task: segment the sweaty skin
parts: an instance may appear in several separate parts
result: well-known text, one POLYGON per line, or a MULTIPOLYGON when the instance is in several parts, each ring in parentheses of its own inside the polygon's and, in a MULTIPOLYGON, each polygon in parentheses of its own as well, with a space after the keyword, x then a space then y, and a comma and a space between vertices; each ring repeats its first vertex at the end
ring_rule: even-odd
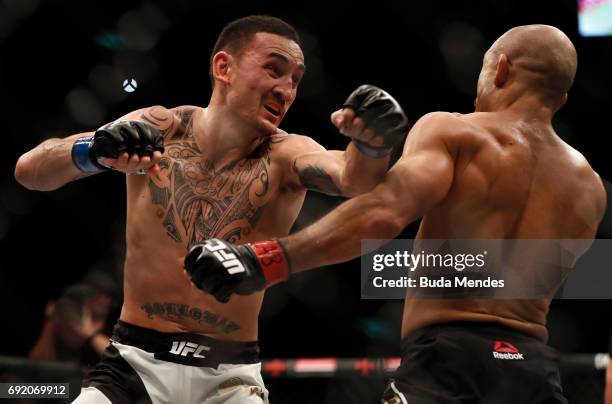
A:
MULTIPOLYGON (((208 238, 219 237, 239 244, 267 238, 287 235, 298 214, 308 189, 333 194, 352 196, 368 191, 381 179, 387 168, 389 158, 373 159, 365 157, 350 143, 345 151, 327 151, 309 137, 287 134, 277 128, 295 98, 298 86, 305 69, 302 52, 295 42, 274 34, 256 33, 239 57, 221 50, 213 58, 214 91, 207 108, 184 106, 172 109, 156 106, 132 112, 120 119, 142 121, 161 130, 164 137, 165 154, 152 157, 108 159, 104 162, 127 174, 148 168, 148 175, 127 175, 126 257, 124 271, 124 302, 119 319, 136 325, 164 332, 194 332, 225 340, 257 340, 258 316, 264 292, 248 296, 233 296, 226 305, 190 285, 183 273, 183 261, 189 247, 208 238)), ((26 187, 37 190, 51 190, 88 175, 77 170, 70 158, 71 146, 78 137, 94 133, 90 132, 44 142, 20 158, 15 171, 16 178, 26 187)), ((362 135, 363 122, 348 109, 333 114, 333 123, 349 137, 362 135)))
MULTIPOLYGON (((373 191, 346 202, 316 223, 289 237, 281 240, 291 258, 294 272, 345 261, 360 255, 360 239, 393 239, 410 223, 422 217, 417 239, 593 239, 605 208, 605 193, 602 182, 582 155, 559 138, 551 126, 552 115, 564 104, 576 70, 576 55, 572 44, 562 32, 550 26, 526 26, 513 29, 500 38, 486 54, 478 85, 477 112, 465 115, 440 112, 428 114, 417 122, 408 136, 402 157, 373 191)), ((546 320, 550 299, 519 300, 471 299, 425 299, 407 298, 404 307, 402 337, 426 325, 456 321, 476 321, 500 323, 547 340, 546 320)), ((563 274, 546 272, 560 269, 531 267, 532 275, 554 278, 563 274)), ((590 242, 572 253, 579 257, 590 242)))
MULTIPOLYGON (((424 216, 416 237, 425 239, 563 239, 593 238, 598 223, 597 190, 601 189, 601 182, 584 158, 556 135, 550 126, 526 122, 511 113, 474 113, 466 115, 430 117, 453 130, 440 131, 440 138, 447 146, 454 163, 452 183, 444 199, 424 216)), ((435 323, 461 320, 497 322, 537 336, 543 340, 547 340, 546 317, 550 299, 529 300, 525 299, 508 300, 498 299, 407 299, 404 307, 402 335, 406 335, 415 329, 435 323)), ((411 141, 406 147, 406 155, 411 154, 411 141)), ((531 271, 547 270, 530 267, 531 271)))
POLYGON ((127 212, 124 302, 120 319, 141 326, 168 332, 188 331, 230 340, 252 340, 257 338, 258 316, 263 298, 263 292, 247 296, 233 296, 229 303, 223 304, 191 285, 183 273, 183 261, 187 248, 212 236, 241 244, 267 238, 287 235, 301 208, 307 189, 336 194, 351 194, 336 179, 342 177, 339 163, 328 160, 342 152, 325 151, 310 138, 278 132, 263 141, 249 157, 230 162, 224 167, 218 168, 201 152, 208 147, 205 131, 199 124, 206 115, 206 108, 182 107, 170 110, 160 107, 153 107, 140 115, 143 121, 164 130, 165 152, 159 163, 159 174, 146 176, 127 176, 127 212), (327 177, 319 180, 314 187, 310 171, 314 166, 327 177))
POLYGON ((158 108, 144 114, 151 123, 157 117, 159 125, 164 115, 176 123, 165 135, 165 152, 159 164, 161 171, 155 176, 128 176, 125 278, 125 299, 120 319, 138 325, 169 332, 188 331, 225 339, 252 340, 257 336, 257 318, 263 298, 263 293, 247 296, 236 296, 227 304, 221 304, 213 298, 190 286, 183 274, 183 260, 187 248, 198 241, 214 236, 241 243, 254 241, 261 237, 287 234, 301 207, 306 189, 282 183, 283 172, 288 170, 279 157, 283 142, 299 141, 286 135, 274 135, 261 145, 251 158, 239 159, 220 169, 215 168, 210 160, 201 157, 201 149, 208 146, 204 143, 200 146, 197 141, 198 121, 205 113, 205 109, 185 107, 170 111, 158 108))

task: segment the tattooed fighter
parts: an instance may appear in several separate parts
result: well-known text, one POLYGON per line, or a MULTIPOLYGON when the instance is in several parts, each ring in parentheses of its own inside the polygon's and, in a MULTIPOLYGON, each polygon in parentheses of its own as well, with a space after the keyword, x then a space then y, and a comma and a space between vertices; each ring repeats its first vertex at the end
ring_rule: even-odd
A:
MULTIPOLYGON (((292 26, 274 17, 251 16, 229 23, 220 34, 211 57, 212 96, 206 108, 187 106, 170 109, 157 106, 136 111, 95 131, 47 141, 20 157, 15 172, 17 180, 29 189, 47 191, 92 174, 112 169, 128 174, 146 174, 127 176, 127 217, 124 304, 111 343, 99 365, 86 378, 77 403, 141 402, 224 403, 267 402, 267 393, 260 375, 257 341, 258 315, 263 298, 262 292, 247 296, 225 296, 219 300, 192 287, 182 271, 185 254, 192 245, 214 237, 240 243, 287 235, 301 207, 307 189, 338 195, 352 196, 370 190, 385 174, 391 148, 403 139, 407 131, 407 119, 396 101, 383 91, 371 86, 361 86, 348 98, 344 108, 332 114, 332 121, 351 141, 345 151, 328 151, 307 136, 289 135, 277 128, 295 98, 305 67, 298 35, 292 26)), ((236 261, 226 255, 228 268, 236 261)))

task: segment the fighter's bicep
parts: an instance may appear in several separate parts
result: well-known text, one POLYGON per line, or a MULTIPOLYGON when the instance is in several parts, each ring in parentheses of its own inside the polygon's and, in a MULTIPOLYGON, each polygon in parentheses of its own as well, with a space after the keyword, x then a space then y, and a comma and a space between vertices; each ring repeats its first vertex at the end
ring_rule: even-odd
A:
POLYGON ((446 196, 451 188, 453 177, 453 160, 446 150, 442 148, 418 151, 401 159, 394 165, 385 178, 384 183, 387 188, 394 195, 390 202, 389 207, 395 211, 405 225, 421 217, 441 202, 446 196))
POLYGON ((302 154, 294 159, 292 167, 292 172, 297 182, 302 186, 307 189, 331 195, 341 195, 340 182, 343 166, 343 153, 338 151, 332 151, 320 150, 313 152, 302 154))

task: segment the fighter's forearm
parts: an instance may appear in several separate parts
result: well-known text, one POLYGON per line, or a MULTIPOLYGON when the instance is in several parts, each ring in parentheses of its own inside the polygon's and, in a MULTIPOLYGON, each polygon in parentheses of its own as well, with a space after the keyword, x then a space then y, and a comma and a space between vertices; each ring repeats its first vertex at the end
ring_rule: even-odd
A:
POLYGON ((371 190, 382 180, 387 170, 389 157, 384 157, 377 159, 363 155, 353 144, 349 144, 344 152, 336 150, 308 153, 300 156, 294 160, 293 169, 301 185, 307 189, 331 195, 341 195, 347 197, 351 197, 362 194, 371 190))
POLYGON ((353 142, 349 142, 344 153, 344 166, 341 174, 340 185, 340 189, 345 196, 355 196, 372 190, 383 178, 388 168, 389 162, 389 155, 378 158, 369 157, 359 151, 353 142))
POLYGON ((82 136, 93 135, 93 133, 82 133, 61 139, 55 138, 46 140, 36 147, 28 152, 22 155, 17 162, 15 170, 15 176, 18 182, 27 188, 33 190, 44 191, 48 191, 56 189, 71 181, 91 175, 91 173, 83 173, 73 164, 71 153, 74 142, 82 136))
POLYGON ((354 198, 346 202, 312 225, 290 236, 280 239, 290 259, 292 273, 346 261, 361 256, 361 239, 388 239, 396 237, 403 229, 401 223, 387 205, 382 197, 372 192, 354 198))

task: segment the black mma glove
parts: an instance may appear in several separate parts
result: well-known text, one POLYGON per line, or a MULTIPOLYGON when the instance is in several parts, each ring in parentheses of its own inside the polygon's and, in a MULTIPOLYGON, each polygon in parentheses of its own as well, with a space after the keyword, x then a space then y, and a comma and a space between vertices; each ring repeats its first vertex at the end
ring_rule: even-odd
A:
POLYGON ((289 266, 288 257, 281 244, 276 240, 270 240, 252 244, 236 245, 220 239, 211 239, 195 245, 191 248, 184 261, 184 267, 194 285, 200 289, 214 296, 218 301, 225 303, 229 300, 232 294, 248 295, 285 280, 289 277, 289 266))
POLYGON ((409 122, 403 110, 396 100, 389 94, 385 91, 377 87, 370 85, 362 85, 350 94, 343 106, 345 108, 352 108, 355 112, 355 116, 361 118, 365 124, 365 129, 370 128, 374 133, 374 137, 366 141, 357 139, 353 139, 355 146, 364 154, 373 158, 381 158, 388 155, 396 144, 403 140, 408 130, 409 122))
POLYGON ((79 138, 74 144, 72 150, 72 158, 77 168, 84 172, 97 172, 112 169, 99 162, 104 158, 117 158, 126 151, 130 156, 136 154, 140 157, 153 155, 154 151, 164 152, 164 140, 161 131, 145 123, 137 121, 118 121, 106 125, 97 130, 93 136, 79 138))

